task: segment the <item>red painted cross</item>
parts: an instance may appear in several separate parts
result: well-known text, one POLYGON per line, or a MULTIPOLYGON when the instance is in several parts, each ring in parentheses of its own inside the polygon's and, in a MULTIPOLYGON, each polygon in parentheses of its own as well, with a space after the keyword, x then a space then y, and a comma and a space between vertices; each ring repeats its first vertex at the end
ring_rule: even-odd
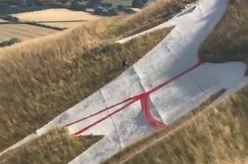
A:
POLYGON ((140 101, 142 109, 142 112, 144 116, 147 121, 152 127, 157 129, 165 127, 165 125, 164 123, 157 120, 153 117, 150 111, 150 95, 156 91, 160 89, 166 85, 177 79, 187 73, 195 69, 204 63, 203 62, 199 60, 197 63, 186 70, 168 80, 162 83, 149 91, 145 92, 135 96, 128 98, 123 101, 111 106, 104 109, 100 111, 88 116, 73 122, 66 124, 66 128, 67 127, 80 122, 89 118, 95 116, 108 110, 122 104, 126 103, 128 104, 126 104, 115 111, 109 114, 93 123, 74 133, 72 134, 77 136, 78 135, 89 129, 105 120, 106 119, 110 117, 123 110, 132 104, 138 101, 140 101))

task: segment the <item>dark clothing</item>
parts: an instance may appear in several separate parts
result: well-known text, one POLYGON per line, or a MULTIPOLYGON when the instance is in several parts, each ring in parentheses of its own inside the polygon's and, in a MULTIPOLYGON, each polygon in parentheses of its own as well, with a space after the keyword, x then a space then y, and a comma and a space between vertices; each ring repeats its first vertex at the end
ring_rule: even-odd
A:
POLYGON ((124 67, 128 67, 129 65, 127 61, 125 59, 122 63, 123 68, 124 67))

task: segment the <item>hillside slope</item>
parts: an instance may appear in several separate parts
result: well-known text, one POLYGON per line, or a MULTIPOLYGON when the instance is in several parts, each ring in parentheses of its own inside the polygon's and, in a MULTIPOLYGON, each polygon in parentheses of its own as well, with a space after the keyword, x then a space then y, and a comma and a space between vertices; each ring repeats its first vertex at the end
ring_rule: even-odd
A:
MULTIPOLYGON (((172 125, 176 121, 189 113, 214 94, 221 92, 223 97, 233 93, 238 85, 245 80, 246 64, 239 62, 233 62, 218 64, 206 63, 208 56, 203 56, 197 54, 199 47, 223 16, 227 8, 228 4, 226 0, 200 0, 195 9, 187 14, 179 16, 164 24, 167 28, 169 22, 176 26, 163 40, 142 58, 128 69, 112 82, 106 85, 84 100, 71 108, 57 117, 44 127, 37 131, 38 134, 46 133, 50 129, 57 126, 66 124, 71 134, 77 136, 92 134, 95 135, 103 135, 105 137, 85 151, 79 156, 69 163, 71 164, 86 163, 100 163, 115 154, 141 139, 147 137, 163 127, 172 125), (95 112, 99 113, 102 108, 101 114, 95 114, 95 112)), ((211 54, 207 48, 203 54, 211 54)), ((234 3, 241 3, 238 1, 234 3)), ((92 58, 85 56, 89 59, 92 58)))
MULTIPOLYGON (((184 0, 179 4, 172 1, 160 0, 147 7, 141 12, 125 17, 120 17, 106 18, 90 22, 79 28, 67 30, 61 33, 48 36, 40 39, 22 43, 22 44, 0 50, 1 55, 0 58, 0 88, 1 92, 0 96, 1 102, 0 109, 0 133, 5 135, 0 135, 1 144, 0 145, 0 152, 13 144, 22 139, 44 125, 59 114, 82 100, 119 75, 104 77, 100 75, 114 69, 123 70, 120 66, 123 59, 122 57, 117 58, 115 57, 107 60, 103 59, 91 58, 90 51, 95 49, 95 53, 99 54, 99 50, 103 45, 112 43, 118 38, 122 38, 124 34, 132 31, 137 27, 141 26, 150 19, 164 12, 168 12, 168 8, 190 2, 189 0, 184 0), (99 76, 103 78, 99 84, 92 85, 92 79, 99 76), (107 62, 114 64, 109 67, 105 67, 107 62), (153 10, 159 5, 160 9, 153 10), (87 63, 93 63, 92 67, 87 63), (99 71, 100 66, 104 68, 99 71), (120 19, 124 21, 116 21, 120 19), (142 18, 143 21, 138 20, 142 18)), ((169 14, 165 19, 170 16, 169 14)))
MULTIPOLYGON (((202 112, 205 107, 203 107, 197 112, 190 113, 184 118, 178 121, 165 129, 137 144, 130 147, 121 153, 105 162, 108 164, 134 164, 138 163, 171 164, 224 164, 228 163, 243 164, 247 163, 247 141, 248 137, 247 130, 247 99, 248 95, 247 88, 248 79, 246 78, 233 90, 226 95, 232 94, 236 90, 241 89, 239 92, 224 100, 218 105, 214 107, 208 108, 202 112), (190 121, 189 118, 195 118, 190 121), (185 123, 188 119, 189 121, 185 123)), ((241 61, 247 64, 247 52, 246 45, 247 41, 246 34, 248 22, 247 13, 248 2, 244 0, 230 1, 225 15, 201 46, 199 50, 199 56, 208 62, 220 63, 234 61, 241 61)))

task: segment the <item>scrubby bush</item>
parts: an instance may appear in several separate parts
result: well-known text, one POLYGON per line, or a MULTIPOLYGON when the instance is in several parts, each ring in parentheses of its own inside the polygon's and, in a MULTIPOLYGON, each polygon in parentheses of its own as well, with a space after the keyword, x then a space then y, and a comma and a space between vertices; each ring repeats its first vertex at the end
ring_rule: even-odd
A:
POLYGON ((31 22, 28 21, 24 23, 27 24, 36 26, 48 28, 58 30, 64 30, 67 28, 64 28, 52 26, 47 25, 38 23, 37 22, 33 22, 29 21, 31 22))
POLYGON ((112 8, 108 10, 107 10, 104 15, 109 16, 117 16, 118 14, 117 10, 113 8, 112 8))
POLYGON ((26 1, 22 0, 20 0, 18 6, 20 7, 24 7, 22 8, 28 7, 28 3, 26 1))
POLYGON ((46 5, 50 8, 64 8, 65 6, 66 5, 59 3, 61 2, 48 2, 46 5))
POLYGON ((103 0, 90 0, 90 1, 86 3, 86 6, 89 8, 94 8, 101 5, 101 1, 103 0))
POLYGON ((99 7, 97 7, 95 8, 93 13, 96 15, 103 15, 103 9, 99 7))
POLYGON ((43 2, 37 1, 35 1, 33 2, 35 6, 39 6, 46 7, 44 6, 43 6, 43 2))
POLYGON ((144 4, 147 4, 149 0, 142 0, 140 1, 144 4))
POLYGON ((71 10, 80 11, 86 11, 87 9, 86 5, 76 4, 78 5, 71 6, 70 10, 71 8, 71 10))
POLYGON ((122 5, 118 5, 117 8, 117 10, 122 11, 126 10, 124 9, 126 8, 122 5))
POLYGON ((44 9, 42 7, 38 6, 33 6, 32 9, 34 11, 38 11, 44 9))
POLYGON ((70 3, 70 8, 73 9, 77 8, 78 4, 78 1, 76 0, 72 0, 71 5, 70 3))
POLYGON ((9 15, 7 16, 5 16, 1 17, 1 19, 15 22, 19 21, 19 18, 9 15))
POLYGON ((36 8, 34 6, 30 6, 29 9, 31 11, 36 11, 36 8))
POLYGON ((6 3, 0 3, 0 10, 7 8, 10 8, 10 5, 6 3))
POLYGON ((9 45, 9 42, 7 41, 3 41, 0 43, 0 47, 5 47, 9 45))
POLYGON ((109 8, 113 6, 112 3, 100 3, 98 4, 105 8, 109 8))
POLYGON ((10 1, 8 0, 1 0, 1 4, 15 5, 18 5, 19 2, 15 0, 10 1))
POLYGON ((34 4, 33 0, 26 0, 27 6, 31 7, 35 5, 34 4))
POLYGON ((6 3, 0 3, 0 14, 4 14, 2 15, 8 14, 12 11, 11 10, 10 6, 6 3))
POLYGON ((140 1, 142 0, 133 0, 132 3, 132 7, 135 8, 140 8, 144 7, 144 4, 140 1))
POLYGON ((69 2, 68 0, 60 0, 58 1, 62 4, 65 4, 69 2))

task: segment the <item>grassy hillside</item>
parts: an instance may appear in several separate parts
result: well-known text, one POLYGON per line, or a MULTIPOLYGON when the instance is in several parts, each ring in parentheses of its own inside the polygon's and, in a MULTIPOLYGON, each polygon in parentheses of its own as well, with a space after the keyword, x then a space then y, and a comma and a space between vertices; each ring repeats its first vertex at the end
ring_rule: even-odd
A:
POLYGON ((188 4, 198 1, 196 0, 159 0, 161 1, 156 1, 145 8, 136 14, 127 17, 121 21, 119 27, 114 30, 114 33, 120 33, 125 34, 127 30, 128 31, 135 31, 144 28, 144 27, 149 28, 154 27, 154 23, 156 26, 156 22, 161 21, 159 20, 166 21, 171 16, 171 12, 170 11, 175 8, 184 8, 185 5, 188 4))
POLYGON ((1 101, 0 108, 0 142, 0 152, 42 126, 59 114, 79 102, 110 81, 122 72, 121 61, 126 57, 132 63, 136 61, 157 44, 171 30, 160 31, 152 35, 146 36, 139 40, 134 40, 122 46, 112 44, 116 39, 140 26, 145 22, 149 22, 150 19, 159 15, 165 12, 173 6, 181 6, 186 3, 193 2, 196 0, 158 0, 138 13, 133 15, 127 16, 120 21, 120 17, 106 18, 90 22, 79 28, 68 30, 58 34, 53 35, 0 50, 0 97, 1 101), (102 52, 101 48, 107 50, 102 52))
POLYGON ((91 94, 116 77, 123 71, 122 64, 122 59, 127 58, 131 64, 135 62, 143 56, 165 37, 169 33, 170 29, 164 29, 131 41, 123 45, 113 44, 102 46, 88 51, 68 62, 53 63, 55 67, 52 71, 45 67, 46 61, 39 61, 44 63, 44 68, 42 65, 30 66, 31 63, 27 62, 26 64, 14 71, 12 66, 1 79, 2 83, 0 86, 2 87, 1 94, 2 99, 1 105, 6 107, 1 110, 0 119, 1 124, 0 125, 1 133, 0 137, 2 149, 14 143, 43 125, 65 110, 81 101, 87 96, 91 94), (9 97, 10 94, 14 96, 9 97), (14 84, 9 85, 11 82, 14 84), (17 76, 19 75, 23 78, 17 76))
MULTIPOLYGON (((206 164, 242 164, 247 163, 248 155, 248 121, 247 123, 248 115, 247 105, 248 99, 248 87, 244 87, 241 91, 227 99, 213 109, 206 111, 195 119, 193 122, 185 124, 179 124, 175 123, 172 128, 166 129, 145 140, 143 143, 143 147, 139 147, 131 151, 135 146, 129 148, 130 151, 122 152, 105 163, 112 164, 118 163, 125 164, 135 164, 139 163, 150 164, 206 164), (170 134, 168 136, 168 131, 172 130, 170 134), (129 160, 119 160, 127 158, 129 160), (147 148, 147 144, 151 144, 147 148)), ((248 2, 245 0, 237 0, 235 1, 231 1, 224 19, 221 21, 202 46, 199 52, 200 56, 205 58, 206 61, 215 62, 238 61, 242 61, 246 62, 247 51, 246 44, 248 41, 246 34, 248 31, 247 12, 248 2)), ((195 111, 185 116, 195 116, 195 111)))

